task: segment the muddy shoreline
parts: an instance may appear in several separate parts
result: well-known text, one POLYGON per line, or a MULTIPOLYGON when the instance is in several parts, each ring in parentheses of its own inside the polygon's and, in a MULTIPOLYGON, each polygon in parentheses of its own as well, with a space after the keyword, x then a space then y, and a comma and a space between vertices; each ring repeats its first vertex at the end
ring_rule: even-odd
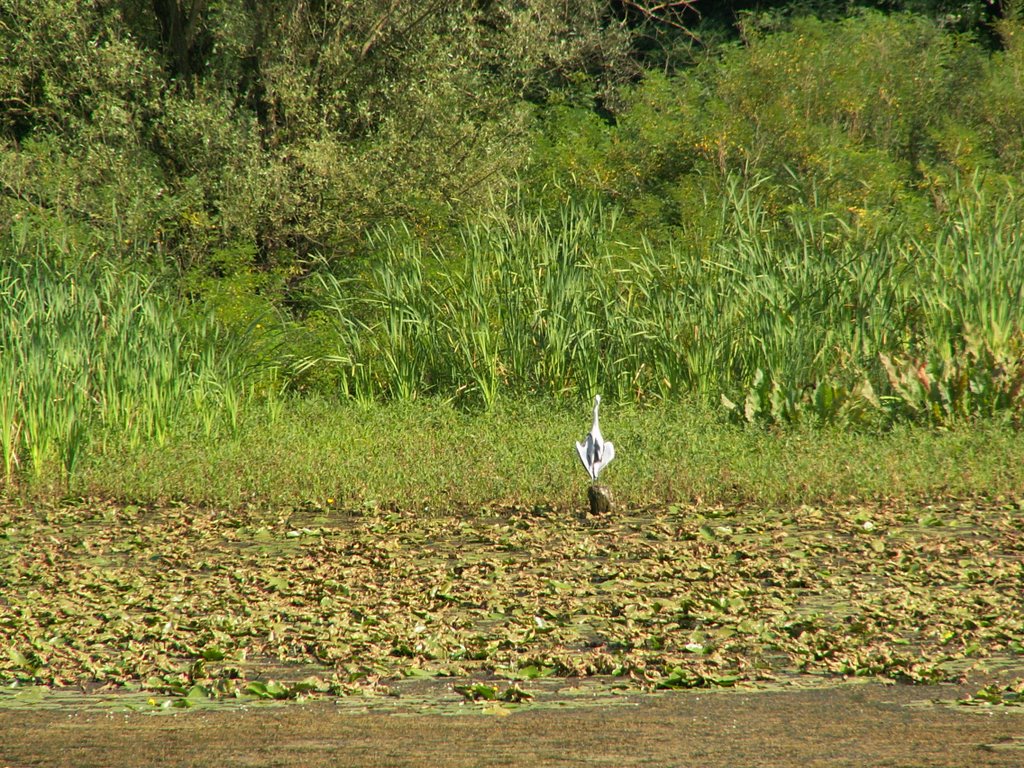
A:
POLYGON ((184 711, 177 714, 106 713, 67 706, 0 711, 0 765, 9 768, 73 766, 80 768, 148 766, 392 766, 460 768, 514 765, 545 766, 572 765, 646 766, 699 765, 705 768, 744 766, 1020 766, 1024 761, 1024 713, 1018 708, 995 707, 973 708, 951 705, 969 690, 960 686, 885 685, 874 683, 772 691, 678 691, 655 694, 626 694, 612 706, 523 709, 504 716, 484 715, 481 704, 467 703, 464 717, 416 713, 414 708, 396 708, 391 714, 369 713, 329 700, 274 707, 252 707, 226 711, 184 711))

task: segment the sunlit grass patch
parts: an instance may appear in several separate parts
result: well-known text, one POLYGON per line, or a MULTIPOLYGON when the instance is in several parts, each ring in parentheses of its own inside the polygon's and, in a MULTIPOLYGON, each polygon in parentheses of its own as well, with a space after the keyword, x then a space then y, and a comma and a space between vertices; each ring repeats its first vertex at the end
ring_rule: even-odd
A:
MULTIPOLYGON (((572 447, 589 426, 589 410, 552 400, 506 402, 489 413, 468 413, 441 401, 424 400, 369 408, 308 398, 290 401, 272 418, 258 405, 242 411, 236 432, 207 438, 200 429, 175 433, 163 444, 94 452, 80 469, 76 492, 140 499, 187 499, 225 504, 314 505, 354 508, 367 504, 435 512, 507 505, 539 505, 571 510, 585 503, 586 478, 572 447)), ((981 423, 944 431, 906 425, 882 434, 866 434, 835 428, 790 428, 774 431, 730 425, 721 413, 695 401, 644 407, 609 404, 603 415, 602 430, 618 447, 619 455, 603 476, 623 508, 701 500, 706 503, 799 503, 856 498, 910 498, 956 495, 1011 496, 1024 486, 1024 442, 1013 428, 981 423)))

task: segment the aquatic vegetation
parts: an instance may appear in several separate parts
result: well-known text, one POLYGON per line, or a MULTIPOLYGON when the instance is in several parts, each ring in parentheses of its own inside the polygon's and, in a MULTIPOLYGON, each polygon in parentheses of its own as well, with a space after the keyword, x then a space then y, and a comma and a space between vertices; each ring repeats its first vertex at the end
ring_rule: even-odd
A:
MULTIPOLYGON (((422 517, 374 507, 346 514, 315 508, 278 513, 178 506, 153 508, 85 502, 69 506, 30 509, 6 504, 0 511, 0 567, 5 575, 0 678, 30 685, 102 684, 170 696, 290 698, 374 690, 408 677, 480 676, 513 680, 526 695, 535 678, 611 676, 631 688, 730 686, 800 678, 865 676, 917 682, 954 680, 993 661, 1021 665, 1024 609, 1015 590, 1023 574, 1024 513, 1019 502, 949 501, 945 503, 776 508, 669 507, 638 510, 597 524, 539 509, 503 509, 422 517)), ((462 694, 473 699, 519 697, 515 690, 486 681, 462 694)))

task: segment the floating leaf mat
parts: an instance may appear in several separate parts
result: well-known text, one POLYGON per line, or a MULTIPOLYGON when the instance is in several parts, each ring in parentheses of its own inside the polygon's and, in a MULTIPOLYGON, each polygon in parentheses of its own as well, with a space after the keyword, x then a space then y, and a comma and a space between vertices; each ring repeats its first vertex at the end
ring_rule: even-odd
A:
POLYGON ((386 690, 404 680, 460 678, 450 695, 500 706, 529 702, 539 681, 606 676, 628 690, 768 684, 797 678, 870 676, 917 683, 957 680, 973 670, 1024 668, 1024 514, 1018 501, 1002 499, 921 504, 883 503, 777 509, 674 506, 632 511, 598 520, 551 508, 494 509, 425 516, 393 510, 234 510, 175 505, 152 507, 88 501, 49 507, 0 504, 0 681, 9 691, 37 686, 134 691, 189 701, 235 697, 270 701, 386 690))

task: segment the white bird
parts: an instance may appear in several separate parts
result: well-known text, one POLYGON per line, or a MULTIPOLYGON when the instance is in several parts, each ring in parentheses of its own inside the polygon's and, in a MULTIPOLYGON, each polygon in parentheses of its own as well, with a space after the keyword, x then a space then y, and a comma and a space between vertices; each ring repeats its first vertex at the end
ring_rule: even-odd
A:
POLYGON ((592 429, 582 442, 577 442, 576 447, 584 467, 590 475, 593 481, 596 481, 599 473, 615 456, 614 446, 612 442, 604 440, 600 431, 598 411, 601 399, 600 395, 595 395, 592 429))

